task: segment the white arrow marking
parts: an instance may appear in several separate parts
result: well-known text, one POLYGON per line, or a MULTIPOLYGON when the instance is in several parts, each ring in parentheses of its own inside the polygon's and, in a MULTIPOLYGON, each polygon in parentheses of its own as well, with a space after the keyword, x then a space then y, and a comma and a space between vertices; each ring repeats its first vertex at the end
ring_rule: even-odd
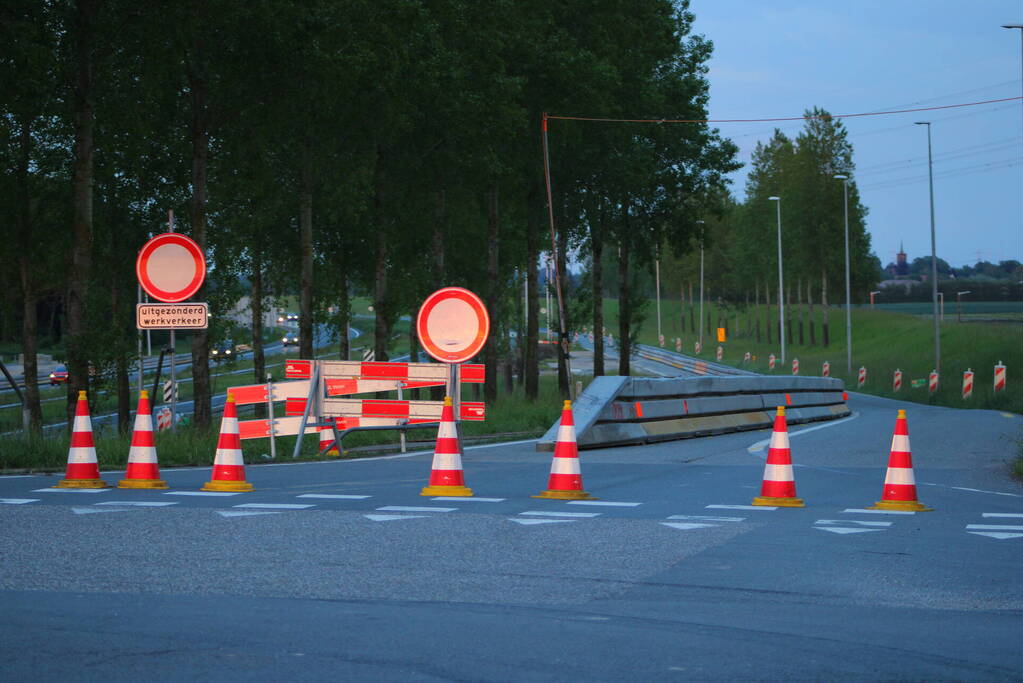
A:
POLYGON ((718 526, 714 524, 696 523, 666 522, 661 522, 662 525, 681 530, 688 530, 713 527, 718 526))
POLYGON ((510 521, 523 525, 532 525, 558 523, 570 523, 578 520, 572 519, 529 519, 509 518, 510 521))
POLYGON ((39 502, 40 499, 30 499, 8 498, 0 498, 0 504, 9 504, 14 505, 25 504, 35 502, 39 502))
POLYGON ((267 515, 282 514, 278 511, 237 511, 234 510, 230 511, 217 511, 217 514, 223 517, 233 517, 256 516, 267 515))
POLYGON ((1023 537, 1023 533, 992 532, 972 531, 968 531, 967 533, 995 538, 995 539, 1002 540, 1013 538, 1023 537))
POLYGON ((372 521, 378 522, 391 521, 405 519, 423 518, 427 516, 423 515, 380 515, 368 514, 363 516, 372 521))
POLYGON ((79 515, 101 513, 127 512, 127 509, 119 509, 113 508, 109 509, 81 508, 73 507, 72 510, 75 514, 79 515))
POLYGON ((844 534, 861 533, 877 531, 883 531, 883 529, 873 528, 852 528, 836 527, 818 526, 813 528, 820 530, 827 531, 839 534, 844 534))

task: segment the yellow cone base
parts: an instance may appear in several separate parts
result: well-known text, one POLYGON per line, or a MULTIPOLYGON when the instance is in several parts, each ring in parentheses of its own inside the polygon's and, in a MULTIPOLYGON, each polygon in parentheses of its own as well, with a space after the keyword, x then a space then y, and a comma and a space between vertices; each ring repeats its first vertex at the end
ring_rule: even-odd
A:
POLYGON ((54 486, 54 488, 85 489, 95 489, 112 488, 106 482, 100 479, 64 479, 54 486))
POLYGON ((209 481, 200 489, 203 491, 226 492, 249 492, 254 490, 253 485, 245 481, 209 481))
POLYGON ((901 511, 933 511, 933 509, 927 507, 918 501, 878 501, 875 505, 866 509, 901 511))
POLYGON ((472 497, 474 494, 470 488, 463 486, 427 486, 422 489, 420 495, 423 496, 431 496, 472 497))
POLYGON ((154 479, 135 479, 125 478, 118 483, 117 488, 122 489, 168 489, 166 481, 154 479))
POLYGON ((532 496, 534 498, 566 500, 598 500, 587 492, 576 490, 544 490, 539 494, 532 496))
POLYGON ((757 506, 792 507, 805 507, 805 502, 801 499, 793 497, 775 497, 759 496, 754 498, 751 504, 757 506))
POLYGON ((321 456, 336 456, 340 455, 339 451, 335 448, 331 449, 320 453, 321 456))

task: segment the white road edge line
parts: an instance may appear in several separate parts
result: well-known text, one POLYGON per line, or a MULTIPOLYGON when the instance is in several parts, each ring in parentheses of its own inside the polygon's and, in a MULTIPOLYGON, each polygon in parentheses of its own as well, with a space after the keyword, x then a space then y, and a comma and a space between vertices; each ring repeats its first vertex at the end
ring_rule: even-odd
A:
MULTIPOLYGON (((790 438, 818 430, 833 427, 855 419, 861 415, 857 412, 853 412, 850 416, 836 421, 811 427, 797 431, 789 431, 790 438)), ((770 437, 756 442, 746 449, 751 454, 761 451, 770 443, 770 437)))

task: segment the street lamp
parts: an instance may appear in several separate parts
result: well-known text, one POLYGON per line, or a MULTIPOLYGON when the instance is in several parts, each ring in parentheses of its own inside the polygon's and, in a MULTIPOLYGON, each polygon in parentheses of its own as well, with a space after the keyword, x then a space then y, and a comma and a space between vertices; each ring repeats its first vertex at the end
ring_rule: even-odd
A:
POLYGON ((849 245, 849 223, 848 200, 848 176, 843 174, 836 174, 833 178, 842 180, 844 192, 845 220, 844 224, 845 270, 846 298, 846 320, 847 354, 847 371, 849 376, 851 376, 852 361, 851 304, 850 266, 849 245))
POLYGON ((705 220, 697 220, 696 222, 700 227, 700 303, 699 344, 702 353, 703 346, 704 312, 703 305, 704 307, 704 230, 705 220))
POLYGON ((958 322, 961 322, 961 296, 963 295, 973 293, 969 290, 957 292, 956 296, 957 302, 957 318, 958 322))
POLYGON ((663 338, 661 323, 660 289, 659 266, 659 247, 658 245, 655 261, 655 278, 656 300, 657 324, 658 342, 659 346, 663 344, 662 340, 663 338))
POLYGON ((779 312, 779 334, 781 345, 781 362, 785 364, 785 340, 784 307, 783 266, 781 228, 780 201, 780 196, 769 196, 768 200, 777 202, 776 206, 777 214, 777 236, 779 285, 778 290, 779 312))
POLYGON ((931 122, 915 122, 915 125, 927 125, 929 173, 930 206, 931 240, 932 254, 932 296, 935 344, 935 371, 940 372, 940 326, 938 304, 937 267, 934 207, 933 170, 933 164, 931 138, 931 122))
MULTIPOLYGON (((1007 24, 1002 26, 1003 28, 1010 29, 1020 29, 1021 43, 1021 66, 1023 66, 1023 24, 1007 24)), ((1021 104, 1021 111, 1023 111, 1023 104, 1021 104)))
POLYGON ((870 292, 870 305, 872 310, 874 309, 875 295, 881 293, 880 289, 874 291, 870 292))

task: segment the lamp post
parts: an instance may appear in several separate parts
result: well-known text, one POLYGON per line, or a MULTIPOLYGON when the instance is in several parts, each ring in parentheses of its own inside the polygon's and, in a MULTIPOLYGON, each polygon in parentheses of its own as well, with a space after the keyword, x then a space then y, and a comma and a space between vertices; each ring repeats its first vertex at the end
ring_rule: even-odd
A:
POLYGON ((927 126, 929 175, 930 209, 932 272, 932 297, 934 326, 935 370, 941 372, 940 339, 940 325, 938 305, 937 268, 934 206, 933 171, 933 163, 931 139, 931 122, 920 121, 914 124, 927 126))
POLYGON ((881 293, 880 289, 870 292, 870 305, 872 310, 874 309, 875 297, 875 295, 881 293))
POLYGON ((655 279, 656 301, 657 324, 658 344, 661 345, 661 341, 663 338, 661 323, 660 289, 659 266, 659 248, 658 246, 655 262, 655 279))
MULTIPOLYGON (((1020 29, 1021 43, 1021 67, 1023 67, 1023 24, 1007 24, 1002 26, 1003 28, 1010 29, 1020 29)), ((1021 112, 1023 112, 1023 104, 1021 104, 1021 112)))
POLYGON ((957 292, 956 296, 957 306, 957 321, 961 323, 961 296, 963 295, 973 293, 969 290, 957 292))
POLYGON ((781 361, 784 365, 786 359, 785 352, 785 346, 784 303, 783 268, 780 204, 780 196, 772 196, 767 199, 776 202, 777 224, 778 273, 779 281, 778 293, 779 309, 779 334, 781 345, 781 361))
POLYGON ((701 352, 703 348, 704 312, 704 229, 705 221, 701 220, 695 221, 700 227, 700 304, 699 309, 700 313, 699 334, 699 341, 701 352))
POLYGON ((846 326, 847 348, 847 372, 851 377, 852 367, 851 296, 850 262, 849 247, 849 222, 848 199, 848 176, 843 174, 836 174, 833 178, 843 180, 844 200, 844 214, 845 218, 844 225, 845 271, 846 299, 846 326))

